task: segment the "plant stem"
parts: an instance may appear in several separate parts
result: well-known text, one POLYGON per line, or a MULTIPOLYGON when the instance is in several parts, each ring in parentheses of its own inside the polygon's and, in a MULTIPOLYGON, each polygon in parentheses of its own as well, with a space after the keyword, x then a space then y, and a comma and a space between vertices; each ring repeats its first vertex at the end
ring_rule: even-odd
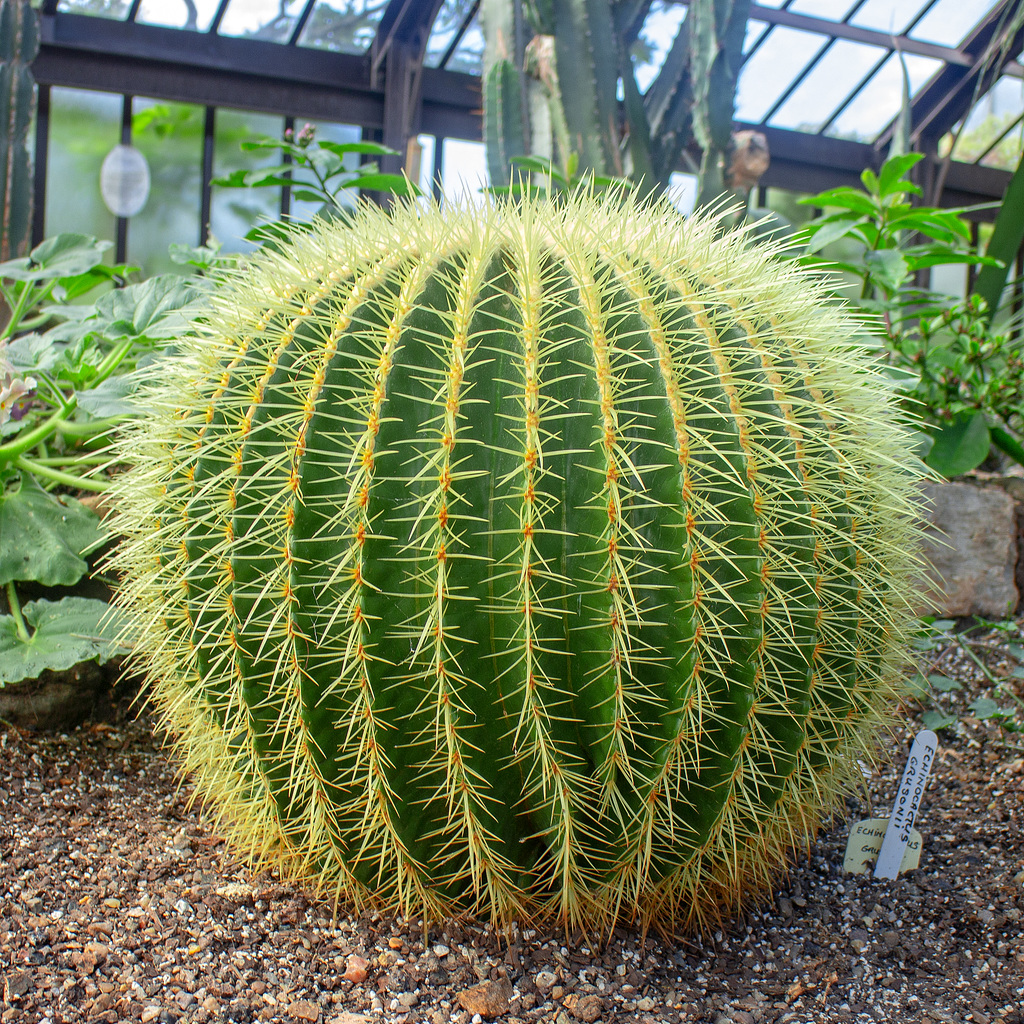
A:
MULTIPOLYGON (((23 453, 30 450, 51 435, 57 428, 62 416, 62 412, 58 411, 31 430, 12 441, 0 446, 0 463, 14 460, 23 453)), ((76 403, 76 399, 72 398, 72 407, 76 403)))
POLYGON ((123 340, 111 350, 97 369, 97 375, 89 382, 90 387, 94 387, 106 380, 117 368, 127 355, 135 343, 135 338, 128 338, 123 340))
POLYGON ((9 581, 6 586, 7 597, 12 617, 13 617, 18 635, 22 642, 27 643, 31 642, 32 637, 29 632, 22 613, 13 581, 9 581))
POLYGON ((122 422, 123 417, 110 417, 81 423, 65 420, 59 421, 56 428, 61 435, 71 438, 89 438, 104 433, 122 422))
POLYGON ((45 466, 74 466, 101 465, 110 461, 109 454, 97 454, 95 455, 38 457, 32 460, 35 464, 45 466))
POLYGON ((22 456, 15 459, 13 463, 16 467, 37 476, 70 487, 98 492, 104 492, 110 489, 110 483, 102 481, 93 480, 62 472, 40 462, 22 456))

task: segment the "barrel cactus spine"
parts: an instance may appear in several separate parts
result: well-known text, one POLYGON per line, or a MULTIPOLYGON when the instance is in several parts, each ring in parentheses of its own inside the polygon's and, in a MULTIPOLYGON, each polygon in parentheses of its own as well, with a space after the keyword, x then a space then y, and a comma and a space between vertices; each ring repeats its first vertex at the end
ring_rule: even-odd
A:
POLYGON ((578 196, 559 207, 529 200, 477 208, 361 210, 350 227, 322 226, 228 278, 178 359, 161 367, 145 397, 152 411, 124 444, 122 457, 136 466, 118 485, 124 541, 114 562, 126 579, 120 597, 154 699, 202 798, 214 805, 232 842, 255 860, 359 903, 437 917, 458 913, 604 929, 628 919, 663 929, 704 927, 759 894, 848 789, 888 715, 901 666, 916 571, 915 478, 882 388, 847 343, 851 328, 814 283, 738 236, 718 238, 710 221, 681 222, 668 204, 578 196))

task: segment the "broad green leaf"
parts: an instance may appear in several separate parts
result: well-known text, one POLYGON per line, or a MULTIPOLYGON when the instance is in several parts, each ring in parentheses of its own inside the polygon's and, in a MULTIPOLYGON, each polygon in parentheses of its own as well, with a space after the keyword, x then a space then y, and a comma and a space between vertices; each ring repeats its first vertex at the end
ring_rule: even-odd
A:
POLYGON ((88 569, 83 555, 98 547, 105 537, 99 518, 74 498, 49 494, 30 478, 22 475, 20 484, 0 495, 0 587, 12 581, 35 581, 47 586, 71 586, 78 582, 88 569))
POLYGON ((377 173, 373 174, 361 175, 350 183, 354 187, 358 187, 364 190, 373 190, 390 192, 398 196, 404 196, 411 195, 418 196, 422 193, 420 189, 403 176, 394 174, 377 173))
POLYGON ((309 149, 308 154, 309 165, 325 180, 343 169, 341 157, 328 150, 316 149, 309 149))
POLYGON ((94 388, 78 391, 78 408, 97 419, 104 419, 128 416, 139 408, 130 398, 138 392, 138 380, 131 374, 121 374, 110 377, 94 388))
POLYGON ((907 262, 901 253, 894 249, 882 249, 864 254, 865 264, 874 280, 880 283, 889 290, 894 291, 900 287, 907 278, 909 271, 907 262))
POLYGON ((936 433, 934 443, 926 461, 929 466, 948 478, 961 475, 980 465, 988 455, 991 447, 990 433, 984 414, 976 410, 957 418, 954 422, 936 433))
POLYGON ((968 706, 973 716, 981 720, 985 720, 998 717, 1006 716, 1008 712, 995 701, 987 697, 978 697, 968 706))
POLYGON ((905 153, 886 160, 879 173, 877 181, 880 194, 884 196, 894 192, 905 191, 907 185, 913 184, 902 180, 910 169, 923 159, 923 154, 917 153, 905 153))
POLYGON ((89 321, 94 331, 112 339, 127 337, 166 339, 178 336, 187 329, 191 309, 202 297, 201 289, 193 280, 179 275, 168 274, 154 277, 144 282, 107 293, 97 301, 95 321, 89 321))
POLYGON ((811 253, 818 252, 828 245, 851 234, 853 229, 858 223, 858 219, 846 218, 840 218, 817 226, 813 224, 809 225, 804 229, 808 232, 807 251, 811 253))
POLYGON ((928 681, 935 690, 942 692, 948 692, 962 690, 962 685, 956 680, 941 674, 932 674, 928 676, 928 681))
POLYGON ((49 371, 56 365, 62 355, 53 343, 54 339, 49 336, 30 333, 15 339, 7 345, 6 354, 17 374, 23 376, 34 371, 49 371))
POLYGON ((941 730, 949 728, 957 723, 957 719, 943 712, 934 710, 930 710, 923 713, 921 717, 922 723, 926 728, 937 732, 941 730))
POLYGON ((339 143, 327 141, 321 141, 317 143, 321 149, 326 150, 340 157, 350 154, 381 156, 399 155, 397 151, 377 143, 366 142, 339 143))
POLYGON ((1009 270, 1024 241, 1024 155, 1020 161, 1009 182, 985 254, 1002 262, 1002 267, 989 265, 981 270, 974 283, 974 291, 986 301, 988 310, 986 319, 990 322, 997 310, 1005 287, 1009 270))
POLYGON ((799 200, 799 204, 825 208, 839 208, 867 216, 875 216, 878 212, 878 208, 871 198, 858 190, 844 187, 823 192, 816 195, 799 200))
POLYGON ((64 233, 46 239, 33 249, 29 256, 0 264, 0 277, 23 281, 39 281, 70 277, 84 273, 101 262, 103 253, 113 244, 86 235, 74 233, 64 233))
MULTIPOLYGON (((111 281, 126 281, 130 274, 137 272, 141 268, 126 264, 112 266, 98 264, 82 274, 60 278, 58 287, 54 294, 58 298, 65 304, 90 292, 94 289, 111 281)), ((58 313, 64 307, 57 307, 58 313)))
POLYGON ((125 650, 115 639, 118 625, 114 614, 106 602, 78 597, 66 597, 57 602, 41 600, 26 604, 21 611, 32 636, 27 643, 19 637, 13 616, 0 616, 0 685, 37 677, 45 670, 64 671, 79 663, 95 659, 101 664, 125 650))
POLYGON ((907 681, 907 690, 910 696, 919 700, 925 700, 929 695, 929 689, 928 680, 919 672, 918 672, 907 681))

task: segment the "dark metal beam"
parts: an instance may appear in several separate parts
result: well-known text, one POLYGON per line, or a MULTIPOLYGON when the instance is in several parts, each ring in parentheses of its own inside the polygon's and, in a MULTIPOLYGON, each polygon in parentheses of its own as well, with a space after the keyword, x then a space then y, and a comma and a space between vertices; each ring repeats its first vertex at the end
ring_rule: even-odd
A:
MULTIPOLYGON (((963 43, 963 53, 973 55, 968 65, 947 64, 914 98, 912 105, 912 138, 923 148, 927 148, 927 140, 938 140, 968 113, 976 99, 985 93, 1002 74, 1021 75, 1021 66, 1015 59, 1024 47, 1024 24, 1007 38, 1007 22, 1019 5, 1019 0, 1004 0, 987 15, 963 43)), ((879 137, 876 143, 880 148, 887 146, 894 130, 891 124, 879 137)))
POLYGON ((50 87, 41 83, 38 87, 34 152, 33 183, 34 200, 31 244, 33 248, 45 238, 45 216, 50 125, 50 87))
MULTIPOLYGON (((282 115, 355 124, 378 130, 384 125, 384 88, 370 88, 368 57, 238 38, 224 37, 78 15, 60 14, 42 21, 42 47, 32 70, 40 84, 140 95, 165 100, 256 110, 282 115)), ((422 83, 422 131, 471 139, 481 139, 479 80, 471 75, 424 68, 422 83)))

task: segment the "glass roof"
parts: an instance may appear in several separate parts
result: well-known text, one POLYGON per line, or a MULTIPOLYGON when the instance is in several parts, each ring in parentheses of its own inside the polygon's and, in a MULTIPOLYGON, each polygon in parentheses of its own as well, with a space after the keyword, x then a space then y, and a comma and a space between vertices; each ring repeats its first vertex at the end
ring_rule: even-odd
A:
MULTIPOLYGON (((952 61, 966 67, 979 56, 957 52, 976 27, 999 4, 999 0, 758 0, 747 26, 744 63, 737 88, 737 119, 752 124, 873 142, 889 128, 901 105, 903 88, 900 52, 905 62, 913 99, 952 61)), ((390 0, 59 0, 57 10, 158 26, 356 54, 368 52, 390 0)), ((426 44, 425 65, 479 75, 485 46, 478 16, 481 0, 444 0, 426 44)), ((645 91, 656 77, 686 14, 686 0, 654 0, 634 52, 638 85, 645 91)), ((994 90, 967 118, 964 133, 974 138, 983 122, 992 126, 999 138, 985 143, 1006 148, 1006 138, 1019 138, 1005 123, 1018 119, 1023 79, 1021 65, 1012 61, 994 90), (1006 97, 1015 94, 1016 107, 1006 97)), ((979 135, 958 159, 992 159, 979 135)))

